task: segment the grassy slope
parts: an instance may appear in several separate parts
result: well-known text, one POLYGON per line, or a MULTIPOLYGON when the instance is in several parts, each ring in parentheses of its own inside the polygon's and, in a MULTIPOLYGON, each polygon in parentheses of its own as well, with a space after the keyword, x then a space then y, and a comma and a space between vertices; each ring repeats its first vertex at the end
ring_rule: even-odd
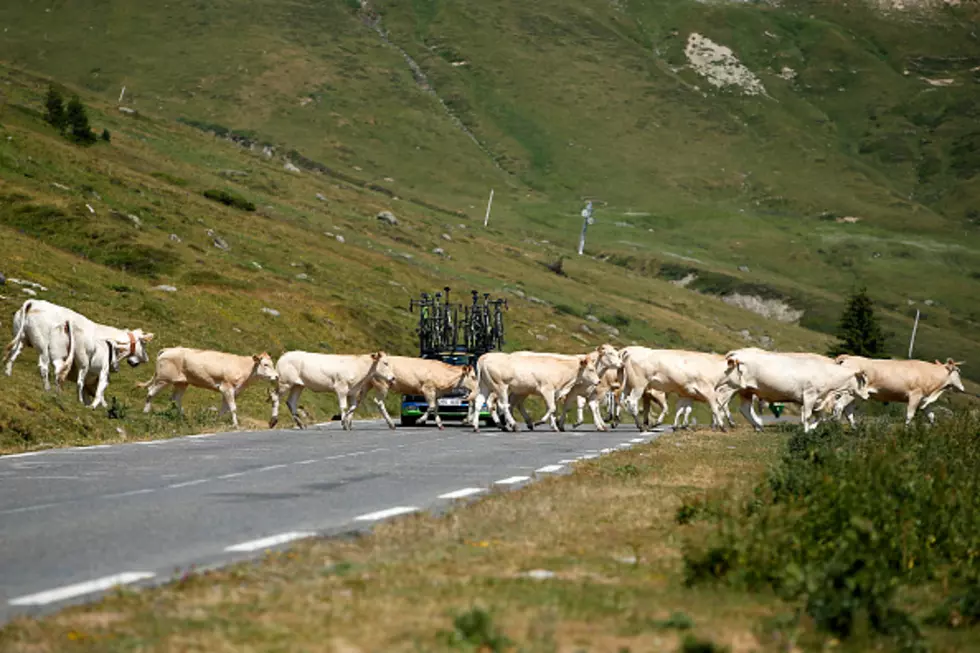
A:
MULTIPOLYGON (((313 3, 168 3, 134 9, 110 0, 95 9, 73 3, 48 8, 18 2, 0 6, 0 41, 8 99, 0 148, 2 271, 50 285, 50 297, 111 321, 134 321, 161 334, 160 346, 178 344, 278 351, 298 347, 347 351, 380 346, 410 354, 412 317, 401 308, 419 290, 449 285, 498 291, 519 288, 562 307, 561 312, 517 299, 510 314, 512 346, 571 350, 585 345, 571 338, 589 309, 619 326, 631 319, 620 340, 721 350, 742 342, 738 330, 774 337, 776 347, 823 350, 827 337, 762 319, 652 278, 665 261, 723 275, 728 288, 748 283, 778 292, 808 310, 803 325, 828 331, 850 286, 865 281, 882 303, 897 353, 911 325, 907 298, 936 300, 919 331, 918 354, 975 360, 976 247, 972 142, 976 93, 969 64, 980 50, 963 26, 965 14, 894 19, 831 3, 789 2, 779 9, 670 1, 541 3, 377 3, 389 39, 416 57, 439 95, 481 142, 483 150, 451 123, 435 97, 419 89, 402 58, 343 1, 313 3), (116 137, 111 145, 81 151, 56 137, 34 116, 47 81, 22 70, 42 71, 78 90, 116 137), (708 87, 681 63, 688 32, 700 31, 732 48, 761 78, 771 97, 747 98, 708 87), (280 158, 268 160, 175 122, 177 117, 241 130, 283 152, 293 149, 360 183, 282 171, 280 158), (570 279, 558 279, 539 266, 572 249, 582 194, 602 198, 589 249, 628 262, 633 271, 591 259, 569 262, 570 279), (232 189, 266 208, 248 216, 202 199, 199 192, 214 187, 232 189), (488 186, 496 189, 491 230, 475 230, 488 186), (382 230, 370 216, 387 207, 405 220, 397 230, 382 230), (107 214, 109 208, 138 213, 146 224, 142 232, 107 214), (140 118, 128 118, 113 109, 122 85, 140 118), (209 226, 231 242, 231 252, 215 250, 204 233, 209 226), (863 217, 857 226, 817 219, 824 212, 863 217), (44 212, 24 206, 56 207, 72 219, 41 222, 44 212), (920 77, 952 76, 957 84, 933 88, 920 77), (148 290, 159 282, 179 286, 176 296, 148 290), (783 64, 799 72, 793 83, 775 76, 783 64), (258 312, 266 304, 284 312, 277 321, 258 312), (321 234, 327 229, 346 236, 345 246, 321 234), (220 177, 227 168, 249 171, 247 177, 220 177), (362 188, 375 183, 401 199, 362 188), (427 253, 444 245, 449 261, 427 253), (294 279, 303 270, 313 283, 294 279)), ((54 432, 86 440, 115 437, 115 426, 77 412, 70 402, 36 395, 36 373, 22 362, 3 411, 5 447, 38 446, 50 426, 84 425, 54 432)), ((204 408, 214 397, 189 398, 197 421, 184 425, 134 422, 128 436, 214 426, 204 408)), ((126 371, 112 386, 134 414, 139 397, 128 381, 150 373, 126 371)), ((242 412, 264 420, 260 391, 251 392, 242 412)), ((331 412, 329 401, 306 399, 320 418, 331 412)), ((7 286, 7 315, 23 298, 7 286)))
MULTIPOLYGON (((473 287, 509 296, 508 346, 574 351, 608 340, 622 344, 637 341, 722 349, 736 345, 738 329, 770 334, 787 347, 822 346, 823 338, 797 327, 770 324, 763 318, 591 259, 568 263, 569 278, 557 277, 542 266, 557 255, 549 245, 506 246, 500 230, 476 230, 474 220, 430 211, 318 175, 287 173, 279 163, 171 122, 148 116, 133 118, 111 111, 93 114, 93 124, 110 128, 113 143, 82 150, 63 140, 28 110, 37 107, 45 87, 43 80, 6 68, 10 99, 0 143, 0 174, 4 184, 0 205, 0 255, 6 274, 39 282, 51 290, 40 295, 111 323, 142 327, 157 334, 153 347, 189 345, 245 352, 267 350, 275 356, 291 348, 346 352, 382 347, 394 353, 412 354, 414 317, 407 309, 408 298, 448 283, 461 291, 473 287), (260 209, 250 214, 209 201, 200 194, 208 188, 227 188, 255 201, 260 209), (618 324, 622 334, 613 339, 602 327, 583 320, 589 305, 599 317, 618 324), (382 227, 373 215, 391 207, 402 221, 397 228, 382 227), (232 248, 225 253, 212 245, 208 228, 227 240, 232 248), (140 216, 141 230, 110 211, 140 216), (247 177, 221 178, 219 170, 248 170, 247 177), (177 286, 176 294, 152 289, 159 283, 177 286), (263 306, 281 311, 278 319, 261 313, 263 306), (430 252, 441 245, 451 258, 445 259, 430 252), (506 289, 548 302, 544 304, 521 298, 506 289), (343 245, 323 232, 345 235, 343 245), (579 330, 588 323, 594 333, 579 330)), ((218 396, 196 391, 187 395, 190 423, 176 423, 172 414, 142 418, 140 394, 132 383, 150 377, 151 369, 123 370, 109 388, 130 410, 122 423, 80 409, 71 396, 42 395, 30 349, 18 362, 1 400, 2 448, 15 450, 66 442, 89 442, 118 437, 117 426, 132 438, 218 427, 206 407, 218 405, 218 396)), ((244 394, 240 411, 256 425, 267 419, 264 390, 256 388, 244 394)), ((303 403, 317 419, 329 419, 335 407, 332 398, 307 396, 303 403)), ((0 302, 7 317, 28 297, 9 283, 0 302)))

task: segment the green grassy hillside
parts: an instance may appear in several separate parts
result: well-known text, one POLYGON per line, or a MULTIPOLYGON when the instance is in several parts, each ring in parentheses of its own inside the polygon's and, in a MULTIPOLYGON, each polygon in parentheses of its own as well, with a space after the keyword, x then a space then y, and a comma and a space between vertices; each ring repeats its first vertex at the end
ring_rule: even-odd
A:
MULTIPOLYGON (((509 346, 572 351, 606 340, 722 350, 768 336, 776 348, 824 350, 848 291, 865 283, 879 302, 895 353, 903 352, 916 307, 924 310, 916 354, 980 361, 980 345, 972 335, 980 316, 972 300, 980 285, 976 205, 980 151, 976 127, 980 52, 971 5, 937 13, 880 14, 857 5, 791 0, 780 6, 661 1, 436 2, 187 2, 131 4, 107 0, 97 3, 4 3, 0 12, 0 272, 48 286, 39 296, 77 308, 102 321, 143 327, 160 335, 153 348, 179 344, 237 350, 414 351, 409 296, 446 285, 502 293, 511 298, 509 346), (82 149, 60 137, 41 118, 44 92, 51 81, 83 96, 97 130, 109 128, 113 142, 82 149), (729 48, 766 91, 758 95, 713 87, 689 66, 684 47, 695 32, 729 48), (735 292, 802 312, 799 326, 780 323, 718 300, 735 292), (573 256, 584 197, 599 200, 586 258, 573 256), (211 189, 231 191, 254 203, 256 211, 232 209, 202 196, 211 189), (496 190, 490 229, 481 228, 489 189, 496 190), (373 217, 386 208, 399 216, 398 227, 385 227, 373 217), (543 266, 571 253, 563 278, 543 266), (227 251, 215 247, 209 229, 231 245, 227 251), (174 284, 176 294, 152 289, 174 284)), ((213 427, 217 395, 188 394, 189 424, 167 415, 143 419, 134 380, 149 378, 150 369, 121 372, 110 389, 129 409, 119 422, 79 410, 69 397, 42 396, 30 353, 0 396, 1 446, 11 450, 56 441, 132 437, 213 427)), ((25 295, 9 283, 0 302, 3 328, 25 295)), ((241 405, 243 414, 264 421, 263 391, 255 388, 241 405)), ((307 397, 307 410, 323 419, 333 410, 328 399, 307 397)))

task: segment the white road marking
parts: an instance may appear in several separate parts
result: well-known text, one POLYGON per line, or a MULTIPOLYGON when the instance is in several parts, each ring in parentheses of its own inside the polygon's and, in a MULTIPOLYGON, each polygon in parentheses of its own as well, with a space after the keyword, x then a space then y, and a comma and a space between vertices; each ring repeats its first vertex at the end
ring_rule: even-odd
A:
POLYGON ((218 434, 215 433, 210 433, 212 434, 200 434, 184 436, 187 439, 198 439, 210 437, 211 437, 218 434))
POLYGON ((55 503, 48 503, 44 504, 39 504, 31 506, 17 508, 0 511, 0 514, 15 514, 23 512, 28 512, 48 508, 59 504, 55 503))
POLYGON ((519 483, 525 481, 530 480, 529 476, 514 476, 496 481, 495 480, 495 484, 507 485, 519 483))
POLYGON ((355 521, 375 521, 399 515, 415 512, 419 510, 417 507, 409 506, 398 506, 395 507, 370 513, 364 514, 354 518, 355 521))
POLYGON ((275 464, 277 465, 272 465, 260 468, 255 471, 260 472, 269 471, 273 470, 287 467, 287 464, 275 464))
POLYGON ((535 470, 536 473, 553 473, 561 470, 565 466, 561 465, 547 465, 535 470))
POLYGON ((0 457, 0 461, 10 459, 26 457, 35 456, 44 452, 40 451, 33 451, 31 452, 27 452, 15 454, 4 455, 0 457))
POLYGON ((645 443, 647 439, 643 438, 635 438, 630 441, 630 442, 635 443, 645 443))
POLYGON ((579 459, 564 459, 559 461, 559 464, 564 465, 571 464, 575 462, 579 459))
POLYGON ((296 540, 315 536, 317 534, 310 532, 288 532, 280 534, 237 544, 225 548, 225 552, 249 552, 267 548, 290 542, 296 540))
POLYGON ((198 479, 196 480, 188 481, 179 483, 175 483, 167 486, 169 488, 174 489, 192 486, 202 484, 208 482, 208 479, 198 479))
POLYGON ((437 496, 441 499, 451 499, 462 498, 480 493, 482 493, 484 490, 480 488, 465 488, 447 493, 437 496))
POLYGON ((125 572, 93 580, 62 587, 12 599, 8 601, 10 605, 19 606, 44 605, 73 598, 87 594, 107 590, 116 586, 132 583, 155 577, 153 572, 125 572))
POLYGON ((147 489, 142 489, 110 494, 104 495, 103 499, 104 498, 116 498, 152 493, 156 491, 156 490, 152 488, 145 488, 147 489))
POLYGON ((610 448, 605 448, 600 450, 600 453, 605 454, 610 453, 614 451, 614 449, 610 448))
POLYGON ((312 464, 317 462, 317 459, 309 459, 307 460, 299 461, 294 463, 294 464, 299 465, 303 465, 312 464))
POLYGON ((599 457, 599 454, 586 454, 581 456, 580 456, 579 460, 587 460, 594 459, 599 457))
POLYGON ((248 472, 236 472, 218 476, 217 479, 227 479, 234 478, 246 475, 248 472))

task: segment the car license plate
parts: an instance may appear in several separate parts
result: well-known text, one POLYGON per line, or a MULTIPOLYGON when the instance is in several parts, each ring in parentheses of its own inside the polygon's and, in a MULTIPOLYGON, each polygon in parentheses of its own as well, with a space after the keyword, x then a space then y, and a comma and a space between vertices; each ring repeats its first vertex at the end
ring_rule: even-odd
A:
POLYGON ((439 406, 462 406, 462 398, 456 398, 450 397, 448 398, 439 398, 437 402, 439 406))

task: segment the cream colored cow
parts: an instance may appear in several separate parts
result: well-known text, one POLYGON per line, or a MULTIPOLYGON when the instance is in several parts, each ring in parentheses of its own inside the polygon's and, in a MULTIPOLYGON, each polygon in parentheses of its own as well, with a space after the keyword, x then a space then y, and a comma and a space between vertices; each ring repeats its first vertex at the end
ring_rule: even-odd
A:
POLYGON ((361 355, 334 355, 297 351, 284 353, 277 363, 276 369, 279 376, 278 391, 272 394, 272 415, 270 421, 270 429, 278 423, 278 414, 281 398, 288 395, 287 405, 298 428, 304 428, 297 411, 299 397, 307 387, 314 392, 335 392, 339 403, 342 425, 345 430, 351 430, 353 413, 366 385, 376 380, 392 383, 395 379, 387 354, 382 351, 361 355))
POLYGON ((189 386, 217 391, 223 396, 219 416, 231 411, 233 426, 238 427, 236 398, 252 381, 260 380, 278 381, 278 374, 269 353, 244 356, 215 351, 176 347, 161 350, 157 357, 154 376, 148 381, 137 385, 148 390, 143 412, 150 413, 152 399, 166 387, 173 386, 172 399, 182 413, 182 397, 189 386))
POLYGON ((434 414, 436 423, 439 429, 444 428, 438 412, 438 398, 461 388, 475 392, 477 385, 475 372, 470 365, 456 366, 435 360, 398 356, 388 356, 394 380, 389 382, 376 378, 369 384, 364 386, 365 393, 373 389, 375 393, 373 399, 390 428, 394 429, 395 425, 384 404, 387 393, 392 391, 400 394, 423 395, 427 403, 427 410, 416 424, 425 424, 430 414, 434 414))
MULTIPOLYGON (((846 355, 836 357, 836 362, 844 367, 862 372, 867 378, 870 399, 882 402, 906 402, 906 424, 910 423, 919 409, 924 410, 930 422, 936 419, 930 406, 949 388, 965 392, 958 367, 963 364, 950 358, 945 363, 916 360, 882 360, 846 355)), ((851 401, 838 403, 838 413, 843 413, 853 426, 855 402, 851 401)))

